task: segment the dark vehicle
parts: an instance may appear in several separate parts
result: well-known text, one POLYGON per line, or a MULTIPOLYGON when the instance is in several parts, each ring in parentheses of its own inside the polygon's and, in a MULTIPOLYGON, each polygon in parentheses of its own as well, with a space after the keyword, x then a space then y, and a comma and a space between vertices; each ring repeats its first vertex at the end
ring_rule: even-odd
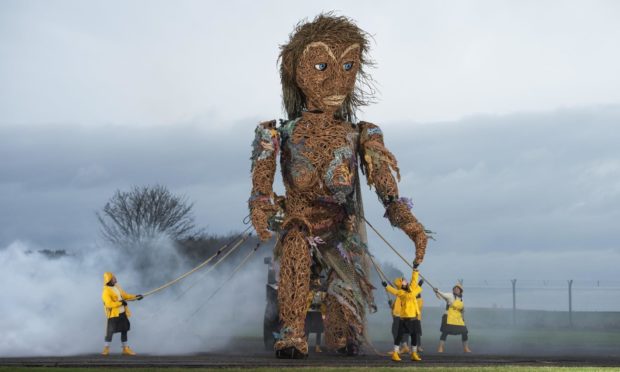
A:
POLYGON ((266 350, 273 350, 273 346, 275 342, 275 335, 279 333, 281 326, 279 319, 278 302, 278 297, 277 292, 278 288, 276 278, 276 273, 273 261, 270 257, 264 257, 264 263, 268 265, 268 274, 266 288, 266 306, 264 316, 264 322, 263 333, 264 345, 266 350))
MULTIPOLYGON (((268 272, 266 288, 266 306, 264 315, 263 332, 264 345, 266 350, 273 350, 273 346, 280 331, 281 325, 279 318, 278 301, 278 287, 276 277, 276 268, 271 257, 265 257, 264 262, 268 267, 268 272)), ((322 321, 318 322, 310 322, 307 331, 309 333, 323 332, 323 326, 322 321)), ((318 316, 312 317, 314 319, 321 319, 320 312, 320 308, 317 306, 310 306, 308 313, 318 312, 318 316)))

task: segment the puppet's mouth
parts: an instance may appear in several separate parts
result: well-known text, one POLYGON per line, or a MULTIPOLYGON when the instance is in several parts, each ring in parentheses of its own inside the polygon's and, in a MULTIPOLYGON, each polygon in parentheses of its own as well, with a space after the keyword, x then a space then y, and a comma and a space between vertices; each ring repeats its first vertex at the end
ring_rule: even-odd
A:
POLYGON ((326 97, 323 100, 324 103, 331 106, 338 105, 339 105, 343 102, 346 97, 345 95, 334 95, 326 97))

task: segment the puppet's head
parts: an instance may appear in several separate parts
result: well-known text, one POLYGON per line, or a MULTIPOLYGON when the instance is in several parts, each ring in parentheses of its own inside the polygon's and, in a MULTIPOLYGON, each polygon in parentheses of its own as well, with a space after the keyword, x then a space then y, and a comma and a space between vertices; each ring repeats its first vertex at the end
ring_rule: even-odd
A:
POLYGON ((365 72, 364 68, 372 64, 367 55, 369 47, 368 34, 362 30, 351 20, 345 17, 327 13, 318 15, 312 22, 304 21, 300 22, 290 36, 289 42, 281 47, 280 59, 281 63, 280 68, 284 107, 290 120, 299 117, 304 110, 332 113, 339 119, 353 121, 356 109, 372 100, 373 91, 370 77, 365 72))

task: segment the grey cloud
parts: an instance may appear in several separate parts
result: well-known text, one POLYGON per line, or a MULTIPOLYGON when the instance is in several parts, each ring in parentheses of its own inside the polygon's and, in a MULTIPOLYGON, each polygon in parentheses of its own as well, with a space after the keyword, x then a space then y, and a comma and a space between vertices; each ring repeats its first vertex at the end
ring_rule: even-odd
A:
MULTIPOLYGON (((615 128, 620 117, 620 106, 602 106, 551 112, 472 117, 454 122, 418 124, 392 122, 382 124, 387 145, 399 159, 402 173, 401 195, 413 197, 416 214, 428 227, 437 232, 437 240, 429 246, 428 265, 442 266, 432 258, 474 264, 487 254, 496 253, 532 255, 542 251, 549 257, 578 252, 603 258, 618 250, 619 233, 616 227, 620 208, 620 155, 617 150, 620 134, 615 128)), ((247 213, 246 202, 250 187, 249 158, 254 126, 258 117, 222 123, 216 130, 206 124, 188 123, 162 127, 143 127, 17 126, 0 128, 0 202, 6 212, 0 216, 0 239, 3 246, 18 238, 46 246, 61 245, 77 246, 98 236, 94 211, 100 208, 117 188, 125 189, 134 184, 162 184, 194 201, 198 224, 215 233, 224 233, 242 228, 241 220, 247 213)), ((391 229, 373 192, 364 187, 366 214, 395 244, 412 256, 411 244, 401 232, 391 229)), ((371 234, 372 246, 382 258, 393 260, 394 256, 371 234)))

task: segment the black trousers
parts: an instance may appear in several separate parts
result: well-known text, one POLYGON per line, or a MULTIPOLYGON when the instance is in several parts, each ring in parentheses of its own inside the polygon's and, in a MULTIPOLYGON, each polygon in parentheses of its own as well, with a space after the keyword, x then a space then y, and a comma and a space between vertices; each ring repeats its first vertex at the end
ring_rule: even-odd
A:
MULTIPOLYGON (((313 333, 316 333, 316 346, 321 346, 322 332, 318 331, 313 333)), ((305 334, 307 340, 309 343, 309 339, 310 333, 311 333, 309 329, 306 329, 305 334)))
POLYGON ((305 336, 308 341, 310 333, 316 333, 316 346, 320 346, 322 333, 324 329, 323 321, 321 312, 317 311, 309 311, 306 316, 305 327, 305 336))
POLYGON ((130 324, 128 318, 124 312, 118 315, 120 317, 110 318, 108 320, 106 329, 105 342, 111 342, 114 333, 121 333, 121 342, 127 342, 128 338, 127 334, 130 328, 130 324))
MULTIPOLYGON (((126 331, 122 331, 121 334, 121 341, 123 342, 127 342, 128 338, 128 332, 126 331)), ((108 331, 106 332, 105 341, 107 342, 111 342, 113 337, 113 333, 108 331)))
POLYGON ((415 325, 416 333, 417 346, 421 346, 421 339, 422 331, 421 324, 421 320, 417 319, 415 320, 414 321, 415 325))
POLYGON ((403 340, 406 334, 409 334, 411 339, 411 346, 417 346, 417 333, 415 323, 413 318, 400 318, 399 326, 397 335, 394 339, 394 345, 399 346, 403 340))
MULTIPOLYGON (((463 342, 467 341, 468 339, 468 332, 466 331, 461 333, 461 338, 463 342)), ((449 333, 443 331, 440 337, 441 342, 442 341, 446 341, 447 337, 449 333)))

